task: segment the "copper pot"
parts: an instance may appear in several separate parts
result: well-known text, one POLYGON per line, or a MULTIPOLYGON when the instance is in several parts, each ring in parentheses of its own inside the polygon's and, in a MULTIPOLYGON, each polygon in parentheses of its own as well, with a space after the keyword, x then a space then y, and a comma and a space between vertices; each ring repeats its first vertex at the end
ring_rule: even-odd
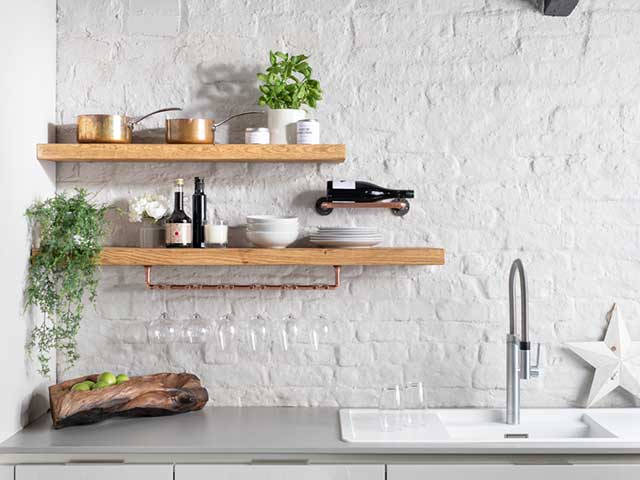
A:
POLYGON ((151 112, 135 119, 132 119, 125 115, 113 115, 103 114, 81 115, 77 116, 77 143, 131 143, 134 126, 143 120, 153 115, 164 112, 181 110, 182 109, 173 107, 171 108, 165 108, 151 112))
POLYGON ((250 111, 233 115, 218 123, 213 120, 204 118, 188 118, 166 119, 166 131, 165 133, 166 143, 173 144, 215 144, 215 132, 216 128, 230 120, 237 117, 252 114, 265 114, 261 111, 250 111))

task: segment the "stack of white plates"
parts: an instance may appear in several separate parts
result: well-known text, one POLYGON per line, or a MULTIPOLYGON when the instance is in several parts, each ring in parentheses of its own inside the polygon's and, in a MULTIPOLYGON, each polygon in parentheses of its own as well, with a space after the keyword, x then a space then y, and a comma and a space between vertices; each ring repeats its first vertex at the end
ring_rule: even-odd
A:
POLYGON ((383 238, 381 233, 376 228, 368 227, 318 227, 317 233, 312 234, 310 238, 311 243, 321 246, 332 247, 369 247, 374 246, 382 242, 383 238))
POLYGON ((269 215, 252 215, 247 217, 247 226, 246 235, 248 240, 255 245, 259 247, 270 248, 284 248, 295 242, 298 238, 299 226, 297 217, 281 217, 269 215))

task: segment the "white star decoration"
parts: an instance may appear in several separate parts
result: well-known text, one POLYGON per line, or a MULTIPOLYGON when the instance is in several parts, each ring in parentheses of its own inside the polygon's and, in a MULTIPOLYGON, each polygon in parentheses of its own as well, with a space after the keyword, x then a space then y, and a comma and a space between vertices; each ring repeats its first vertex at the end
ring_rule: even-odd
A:
POLYGON ((640 368, 637 364, 632 366, 631 361, 640 357, 640 342, 631 340, 626 325, 614 304, 609 314, 610 321, 604 341, 568 343, 567 347, 596 369, 588 398, 587 407, 591 406, 596 402, 618 387, 623 388, 637 397, 640 397, 640 368))

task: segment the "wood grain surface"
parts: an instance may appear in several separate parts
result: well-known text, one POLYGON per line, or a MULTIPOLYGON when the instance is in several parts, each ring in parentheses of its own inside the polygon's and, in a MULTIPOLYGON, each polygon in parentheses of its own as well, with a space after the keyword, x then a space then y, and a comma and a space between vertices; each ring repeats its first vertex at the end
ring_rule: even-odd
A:
POLYGON ((71 387, 75 384, 87 380, 97 381, 98 374, 73 379, 49 387, 51 414, 55 429, 69 426, 96 423, 111 417, 122 416, 130 417, 149 416, 164 416, 198 410, 204 407, 208 400, 208 393, 197 376, 186 373, 161 373, 157 374, 133 377, 127 382, 92 391, 72 391, 71 387))
MULTIPOLYGON (((445 265, 445 250, 438 248, 364 248, 360 249, 338 248, 325 249, 321 248, 302 248, 268 249, 258 248, 188 249, 105 247, 99 259, 99 264, 106 266, 287 266, 298 265, 321 266, 339 266, 360 265, 365 266, 406 265, 445 265)), ((37 249, 32 253, 37 256, 37 249)))
POLYGON ((296 145, 268 145, 234 144, 199 145, 175 144, 38 144, 37 149, 37 159, 61 162, 292 162, 319 162, 340 163, 346 160, 346 148, 344 144, 296 145))

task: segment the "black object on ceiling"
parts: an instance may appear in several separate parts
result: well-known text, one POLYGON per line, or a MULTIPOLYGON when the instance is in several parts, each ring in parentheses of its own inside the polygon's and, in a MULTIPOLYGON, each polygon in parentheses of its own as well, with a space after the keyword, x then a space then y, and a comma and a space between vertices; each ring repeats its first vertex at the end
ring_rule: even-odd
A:
POLYGON ((542 0, 542 8, 544 15, 553 16, 563 16, 565 17, 570 15, 578 4, 579 0, 542 0))

